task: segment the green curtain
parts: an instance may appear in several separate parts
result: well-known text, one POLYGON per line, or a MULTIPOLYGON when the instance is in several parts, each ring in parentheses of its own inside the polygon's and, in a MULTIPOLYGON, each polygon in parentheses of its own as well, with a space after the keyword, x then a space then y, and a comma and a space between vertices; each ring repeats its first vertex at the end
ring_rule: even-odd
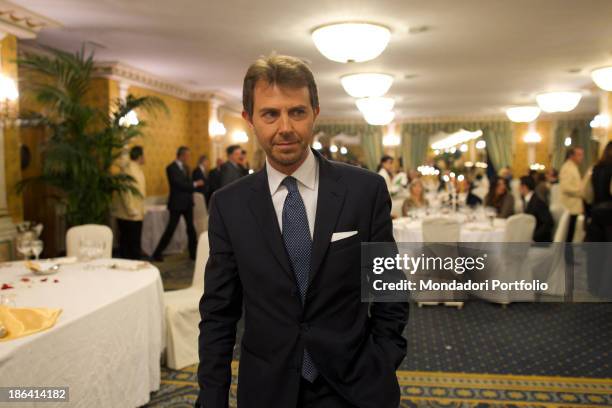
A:
POLYGON ((584 151, 584 159, 580 167, 581 172, 585 173, 588 168, 596 161, 597 142, 592 139, 592 132, 589 119, 573 119, 569 120, 558 120, 554 136, 552 164, 553 168, 559 170, 564 161, 567 150, 564 144, 566 138, 571 136, 573 147, 581 147, 584 151))
POLYGON ((406 123, 402 125, 402 142, 401 151, 406 170, 413 169, 422 164, 425 160, 429 146, 429 137, 439 132, 452 133, 462 129, 470 131, 482 130, 484 138, 487 144, 487 150, 492 163, 498 169, 505 166, 511 166, 512 162, 512 127, 510 122, 506 121, 478 121, 476 122, 443 122, 421 123, 406 123))
POLYGON ((337 135, 342 134, 360 137, 366 156, 366 164, 370 170, 375 171, 379 163, 383 153, 382 136, 382 127, 365 124, 323 124, 315 126, 314 133, 315 135, 321 132, 328 136, 332 137, 337 135))

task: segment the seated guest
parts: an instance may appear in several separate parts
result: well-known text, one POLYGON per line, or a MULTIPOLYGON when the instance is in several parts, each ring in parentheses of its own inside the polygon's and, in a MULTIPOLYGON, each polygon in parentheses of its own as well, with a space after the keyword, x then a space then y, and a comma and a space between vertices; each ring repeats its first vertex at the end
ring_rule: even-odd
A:
POLYGON ((509 189, 509 185, 507 179, 500 176, 493 185, 485 199, 485 205, 496 209, 498 219, 499 218, 507 218, 514 214, 514 199, 509 189))
POLYGON ((424 208, 428 206, 428 201, 424 195, 424 188, 422 183, 420 179, 416 179, 411 182, 409 186, 410 196, 404 200, 402 207, 402 215, 406 217, 411 209, 424 208))
POLYGON ((520 180, 520 192, 523 205, 523 210, 525 214, 533 215, 536 219, 536 226, 533 235, 533 240, 536 242, 551 242, 552 232, 554 224, 553 218, 547 205, 535 192, 535 182, 531 176, 523 176, 520 180))
POLYGON ((483 201, 479 196, 474 193, 476 186, 474 182, 470 182, 469 184, 468 191, 466 199, 466 205, 473 208, 474 207, 478 207, 476 206, 482 205, 483 201))

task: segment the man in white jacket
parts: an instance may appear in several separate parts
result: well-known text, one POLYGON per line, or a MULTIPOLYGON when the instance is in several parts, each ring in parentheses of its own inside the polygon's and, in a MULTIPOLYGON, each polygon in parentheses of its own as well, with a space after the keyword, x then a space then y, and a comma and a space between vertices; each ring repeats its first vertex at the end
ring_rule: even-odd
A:
POLYGON ((576 147, 568 149, 566 160, 560 170, 559 178, 561 197, 561 203, 570 213, 570 220, 566 242, 572 242, 573 240, 577 217, 584 212, 582 197, 583 181, 580 172, 579 167, 584 157, 584 152, 582 148, 576 147))

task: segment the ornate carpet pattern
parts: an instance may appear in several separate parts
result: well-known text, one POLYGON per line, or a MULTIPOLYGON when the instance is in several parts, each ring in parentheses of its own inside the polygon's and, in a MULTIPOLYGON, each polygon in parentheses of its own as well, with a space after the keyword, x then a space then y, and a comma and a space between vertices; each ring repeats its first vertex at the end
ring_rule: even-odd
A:
MULTIPOLYGON (((601 379, 554 377, 429 372, 409 371, 397 371, 402 394, 401 408, 416 407, 456 408, 539 407, 545 408, 578 407, 612 407, 612 379, 601 379)), ((154 408, 180 408, 193 407, 198 391, 196 372, 196 365, 177 371, 163 368, 161 389, 152 395, 151 402, 145 407, 154 408)), ((238 362, 232 363, 233 381, 230 393, 230 407, 236 407, 236 399, 238 362)))

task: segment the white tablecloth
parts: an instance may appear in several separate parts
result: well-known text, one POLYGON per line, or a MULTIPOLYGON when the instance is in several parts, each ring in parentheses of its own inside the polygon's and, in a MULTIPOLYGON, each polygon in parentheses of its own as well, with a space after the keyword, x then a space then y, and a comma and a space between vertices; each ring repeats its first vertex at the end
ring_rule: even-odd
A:
MULTIPOLYGON (((503 242, 505 230, 505 220, 496 220, 492 228, 489 222, 476 222, 462 223, 460 231, 460 242, 503 242)), ((423 242, 422 231, 422 220, 409 220, 407 217, 394 220, 393 225, 394 237, 397 242, 423 242)))
MULTIPOLYGON (((152 205, 146 207, 141 238, 141 247, 144 253, 148 255, 152 255, 168 223, 169 215, 166 205, 152 205)), ((187 248, 187 240, 186 225, 184 219, 181 217, 173 236, 169 244, 163 254, 172 254, 184 252, 187 248)))
MULTIPOLYGON (((42 277, 34 275, 18 263, 0 268, 0 283, 12 283, 16 289, 4 290, 1 294, 14 293, 17 307, 46 307, 64 309, 55 326, 48 330, 18 339, 0 343, 0 386, 69 386, 69 403, 41 403, 34 406, 51 407, 137 407, 149 402, 149 393, 158 389, 160 384, 160 358, 164 345, 163 328, 163 290, 159 271, 150 265, 138 270, 109 269, 111 263, 127 262, 106 259, 92 262, 98 266, 90 269, 83 264, 63 265, 58 273, 49 276, 46 282, 41 282, 42 277), (31 282, 21 282, 24 277, 30 278, 31 282)), ((18 405, 32 406, 32 402, 18 405)))

